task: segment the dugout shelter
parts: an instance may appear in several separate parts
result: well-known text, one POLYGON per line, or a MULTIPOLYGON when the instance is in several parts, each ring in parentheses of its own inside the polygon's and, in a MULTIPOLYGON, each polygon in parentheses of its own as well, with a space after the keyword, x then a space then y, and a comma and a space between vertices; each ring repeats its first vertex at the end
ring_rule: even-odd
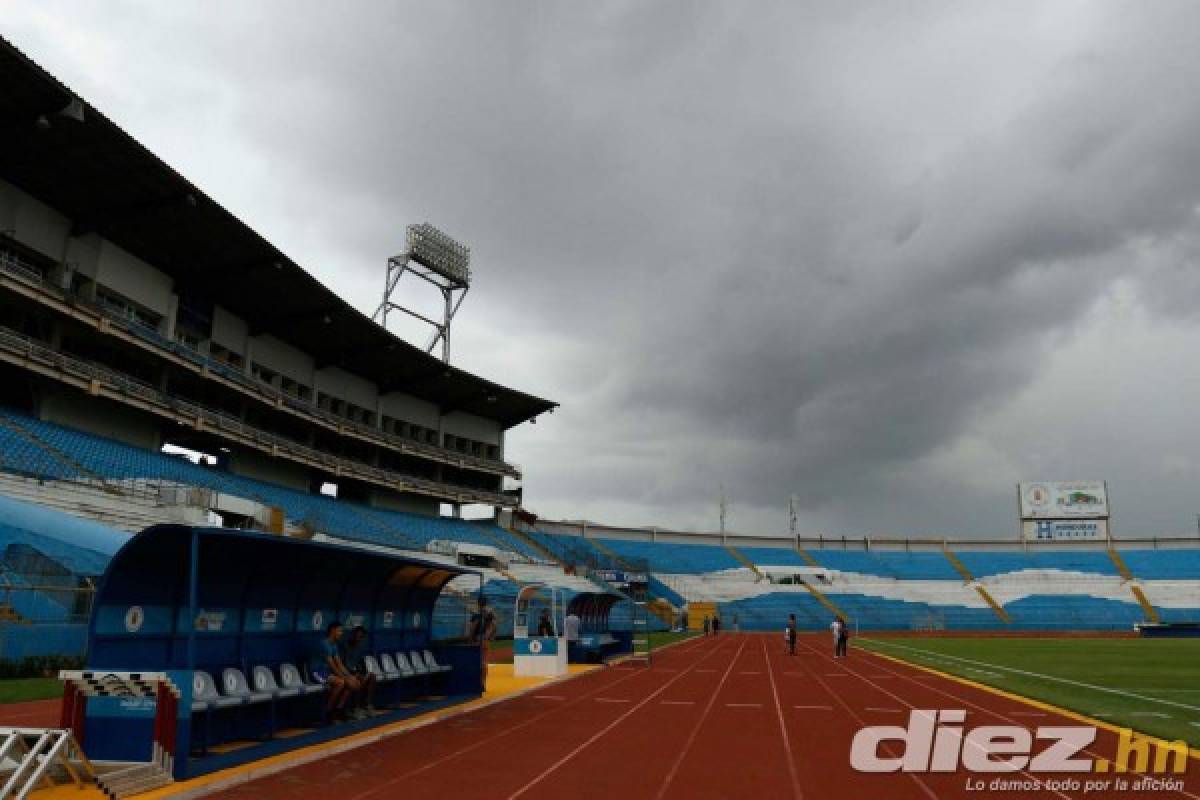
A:
MULTIPOLYGON (((481 696, 483 689, 479 646, 432 642, 433 608, 447 582, 464 575, 479 575, 455 566, 336 545, 233 530, 169 525, 152 527, 131 538, 114 556, 100 583, 89 628, 88 673, 102 684, 105 673, 166 675, 179 698, 170 741, 174 777, 185 778, 331 739, 481 696), (310 681, 304 669, 334 619, 350 629, 359 623, 368 630, 369 668, 379 679, 376 705, 391 709, 382 716, 318 728, 325 690, 310 681)), ((91 759, 146 762, 152 743, 161 741, 161 717, 150 697, 89 697, 74 727, 91 759)))

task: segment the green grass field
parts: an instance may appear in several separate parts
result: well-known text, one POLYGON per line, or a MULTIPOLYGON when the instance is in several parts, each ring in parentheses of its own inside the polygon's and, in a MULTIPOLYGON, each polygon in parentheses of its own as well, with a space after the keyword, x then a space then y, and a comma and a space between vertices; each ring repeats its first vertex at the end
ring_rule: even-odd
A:
POLYGON ((63 683, 56 678, 22 678, 14 679, 0 680, 0 704, 12 703, 55 698, 61 698, 63 694, 63 683))
POLYGON ((877 638, 863 636, 856 639, 858 646, 1082 713, 1101 720, 1172 740, 1183 739, 1200 748, 1200 639, 970 638, 897 637, 877 638))

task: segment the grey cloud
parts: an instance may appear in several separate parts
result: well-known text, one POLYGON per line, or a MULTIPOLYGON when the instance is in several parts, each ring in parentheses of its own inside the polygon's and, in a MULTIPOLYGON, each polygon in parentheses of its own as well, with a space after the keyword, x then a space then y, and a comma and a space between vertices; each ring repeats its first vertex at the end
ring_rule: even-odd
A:
MULTIPOLYGON (((1039 379, 1063 339, 1119 281, 1135 281, 1143 302, 1180 318, 1191 318, 1200 176, 1200 104, 1186 82, 1200 67, 1192 39, 1200 13, 1191 5, 1052 7, 1040 4, 805 5, 712 3, 299 5, 227 6, 228 15, 132 3, 110 17, 77 20, 136 85, 113 94, 129 105, 106 109, 133 131, 175 103, 162 89, 175 69, 185 75, 191 103, 223 110, 216 135, 272 185, 241 186, 229 167, 216 167, 228 204, 368 310, 381 265, 406 222, 430 219, 472 243, 480 277, 460 324, 460 362, 503 381, 513 377, 565 404, 554 416, 512 435, 511 453, 526 465, 532 507, 572 518, 578 506, 633 522, 691 525, 709 517, 716 484, 726 483, 748 526, 774 527, 789 494, 799 494, 809 519, 851 530, 878 524, 898 497, 909 498, 908 524, 953 525, 969 532, 1004 529, 1011 514, 1007 481, 993 491, 962 487, 963 505, 939 502, 948 489, 920 469, 1039 379), (155 70, 111 53, 126 39, 138 41, 155 70), (991 502, 982 519, 965 511, 991 502)), ((47 63, 58 54, 30 21, 27 43, 47 63)), ((173 118, 172 152, 205 133, 173 118)))

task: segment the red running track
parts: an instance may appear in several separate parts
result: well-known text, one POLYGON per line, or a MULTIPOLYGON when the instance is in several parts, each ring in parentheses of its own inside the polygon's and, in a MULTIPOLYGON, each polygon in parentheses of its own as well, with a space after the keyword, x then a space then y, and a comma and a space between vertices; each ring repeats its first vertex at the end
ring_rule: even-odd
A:
MULTIPOLYGON (((216 796, 241 800, 328 800, 386 800, 390 798, 738 798, 893 798, 897 800, 968 797, 1047 798, 1147 797, 1200 799, 1200 763, 1190 758, 1183 791, 1138 792, 1028 791, 966 791, 969 772, 877 775, 854 772, 848 761, 853 734, 866 725, 905 725, 911 709, 965 709, 968 729, 980 725, 1077 726, 1079 721, 859 651, 840 661, 830 657, 827 636, 803 636, 795 658, 781 653, 781 635, 722 634, 718 639, 696 639, 657 653, 651 668, 620 667, 600 670, 473 712, 224 791, 216 796)), ((1089 750, 1094 757, 1111 757, 1115 751, 1115 734, 1102 729, 1089 750)), ((1084 774, 1035 777, 1101 779, 1112 777, 1084 774)), ((1035 776, 1012 773, 999 777, 1030 781, 1035 776)))

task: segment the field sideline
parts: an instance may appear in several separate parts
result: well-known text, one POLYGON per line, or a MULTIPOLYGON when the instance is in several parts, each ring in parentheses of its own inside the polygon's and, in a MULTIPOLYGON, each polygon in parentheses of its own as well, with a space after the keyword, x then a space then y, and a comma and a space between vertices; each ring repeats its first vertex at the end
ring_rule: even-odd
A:
POLYGON ((1013 637, 958 638, 914 637, 857 638, 853 644, 869 650, 1068 709, 1106 722, 1172 740, 1183 739, 1194 748, 1200 748, 1200 639, 1079 638, 1013 637))

